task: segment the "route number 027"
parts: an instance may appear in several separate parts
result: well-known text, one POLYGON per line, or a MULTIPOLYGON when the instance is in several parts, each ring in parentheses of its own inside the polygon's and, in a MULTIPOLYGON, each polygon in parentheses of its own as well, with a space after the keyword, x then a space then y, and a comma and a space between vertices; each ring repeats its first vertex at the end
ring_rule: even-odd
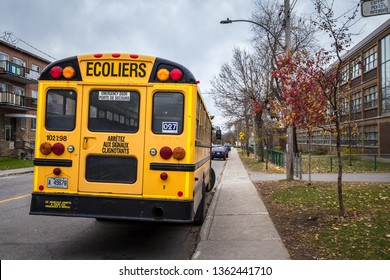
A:
POLYGON ((162 133, 178 133, 178 122, 162 122, 162 133))

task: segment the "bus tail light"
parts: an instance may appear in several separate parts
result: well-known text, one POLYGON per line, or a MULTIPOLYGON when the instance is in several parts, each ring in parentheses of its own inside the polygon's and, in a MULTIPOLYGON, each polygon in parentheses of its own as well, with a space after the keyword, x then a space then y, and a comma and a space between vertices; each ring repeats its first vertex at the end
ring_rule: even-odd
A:
POLYGON ((176 147, 173 151, 173 158, 175 158, 177 160, 182 160, 185 156, 185 150, 181 147, 176 147))
POLYGON ((168 178, 168 174, 166 172, 162 172, 160 175, 160 178, 163 180, 167 180, 168 178))
POLYGON ((45 155, 47 155, 51 153, 52 149, 52 148, 51 144, 47 142, 43 142, 42 144, 41 142, 40 148, 40 152, 45 155))
POLYGON ((173 82, 177 82, 181 80, 183 76, 183 72, 179 69, 178 68, 172 69, 170 72, 169 70, 165 68, 162 68, 157 71, 157 79, 162 82, 165 82, 169 80, 170 78, 173 82))
POLYGON ((50 75, 53 79, 57 79, 61 78, 62 74, 62 68, 59 66, 55 66, 50 69, 50 75))
POLYGON ((175 82, 180 81, 183 76, 183 75, 182 71, 176 68, 174 69, 170 72, 170 78, 175 82))
POLYGON ((64 78, 69 79, 73 78, 75 75, 75 71, 73 67, 69 66, 68 66, 64 68, 63 71, 62 76, 63 74, 64 78))
POLYGON ((50 69, 50 74, 51 78, 55 79, 59 79, 62 77, 66 79, 71 79, 75 76, 76 72, 74 68, 70 66, 68 66, 63 69, 59 66, 55 66, 50 69))
POLYGON ((59 143, 55 143, 52 147, 52 150, 55 155, 59 155, 58 156, 63 154, 65 150, 65 146, 61 143, 57 142, 59 143))
POLYGON ((59 168, 54 168, 53 170, 53 174, 57 175, 57 176, 61 174, 61 169, 59 168))
POLYGON ((172 153, 172 149, 166 146, 165 146, 161 148, 160 151, 160 155, 162 158, 167 160, 167 159, 171 158, 173 151, 172 153))
POLYGON ((157 76, 158 80, 162 82, 164 82, 168 80, 170 75, 169 71, 167 69, 163 68, 159 70, 158 69, 157 76))

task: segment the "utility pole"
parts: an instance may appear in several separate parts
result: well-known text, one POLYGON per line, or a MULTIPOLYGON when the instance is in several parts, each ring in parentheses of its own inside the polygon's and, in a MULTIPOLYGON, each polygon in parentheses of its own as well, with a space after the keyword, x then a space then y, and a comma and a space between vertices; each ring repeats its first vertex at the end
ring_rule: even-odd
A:
MULTIPOLYGON (((293 158, 294 154, 293 149, 293 127, 291 123, 290 125, 287 129, 287 140, 286 149, 287 153, 286 160, 286 179, 289 180, 293 180, 294 173, 293 162, 293 158)), ((290 0, 284 0, 284 8, 285 30, 285 51, 286 55, 288 55, 290 51, 291 47, 291 31, 290 4, 290 0)))

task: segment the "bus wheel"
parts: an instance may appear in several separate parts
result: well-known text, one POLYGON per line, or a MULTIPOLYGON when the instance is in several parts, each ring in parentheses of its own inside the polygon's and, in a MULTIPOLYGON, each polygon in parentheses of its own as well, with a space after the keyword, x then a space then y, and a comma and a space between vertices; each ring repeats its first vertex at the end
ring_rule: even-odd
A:
POLYGON ((206 194, 205 190, 206 188, 203 182, 202 191, 202 196, 201 201, 194 217, 194 224, 198 225, 202 225, 206 217, 206 209, 205 211, 206 203, 206 194))
POLYGON ((207 192, 209 192, 214 188, 216 180, 216 176, 215 172, 213 168, 210 168, 209 180, 208 187, 206 189, 207 192))

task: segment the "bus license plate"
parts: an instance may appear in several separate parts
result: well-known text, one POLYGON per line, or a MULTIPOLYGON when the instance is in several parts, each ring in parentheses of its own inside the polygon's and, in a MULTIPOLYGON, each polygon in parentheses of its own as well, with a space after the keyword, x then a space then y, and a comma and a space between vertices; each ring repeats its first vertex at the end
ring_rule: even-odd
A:
POLYGON ((49 177, 48 180, 48 188, 62 188, 64 189, 68 188, 68 178, 57 178, 49 177))

